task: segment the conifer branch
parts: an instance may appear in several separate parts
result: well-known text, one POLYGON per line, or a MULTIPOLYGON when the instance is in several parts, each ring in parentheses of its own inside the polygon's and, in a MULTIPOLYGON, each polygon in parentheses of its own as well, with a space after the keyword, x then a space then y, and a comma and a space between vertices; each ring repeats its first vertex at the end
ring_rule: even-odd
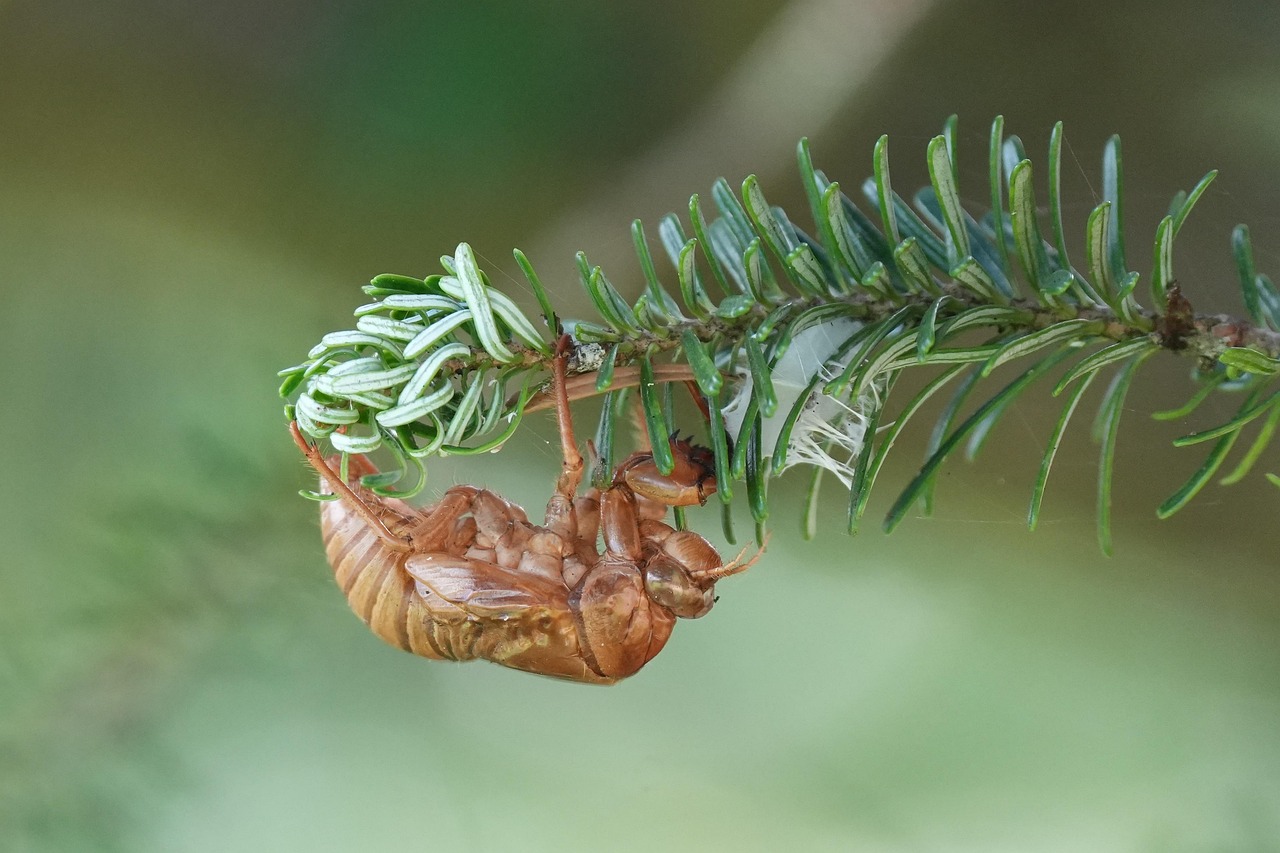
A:
POLYGON ((690 199, 687 224, 671 214, 659 222, 658 239, 675 272, 661 277, 640 221, 632 229, 645 290, 632 302, 579 252, 579 277, 599 316, 593 320, 563 321, 526 257, 514 253, 542 310, 541 328, 488 280, 467 243, 442 260, 443 273, 422 278, 380 275, 363 289, 374 301, 357 308, 355 329, 326 335, 301 364, 281 372, 287 417, 340 453, 367 453, 384 446, 401 463, 365 483, 380 494, 409 497, 425 484, 425 457, 495 450, 514 432, 524 414, 547 405, 537 388, 552 359, 551 339, 562 328, 573 337, 571 398, 609 394, 598 442, 611 448, 621 397, 636 386, 651 433, 672 422, 671 394, 655 394, 648 383, 689 383, 709 417, 706 441, 715 452, 721 499, 727 504, 742 481, 759 530, 769 515, 766 481, 793 465, 814 466, 807 519, 824 470, 850 490, 849 530, 856 530, 884 458, 907 422, 942 388, 960 379, 935 423, 927 460, 890 511, 885 527, 892 530, 917 500, 930 507, 937 471, 963 441, 973 456, 1004 411, 1038 378, 1057 372, 1054 396, 1067 392, 1033 492, 1028 522, 1034 528, 1056 448, 1089 383, 1104 373, 1113 377, 1094 423, 1100 447, 1099 537, 1108 551, 1111 468, 1123 396, 1141 365, 1158 351, 1192 357, 1194 388, 1183 417, 1211 393, 1240 389, 1246 402, 1227 423, 1183 437, 1175 445, 1216 441, 1205 464, 1159 509, 1162 517, 1177 511, 1212 478, 1245 428, 1258 421, 1254 442, 1224 482, 1238 482, 1269 448, 1280 414, 1280 293, 1254 266, 1248 230, 1240 225, 1231 238, 1248 317, 1197 313, 1173 273, 1173 241, 1216 172, 1176 197, 1157 229, 1144 300, 1127 260, 1120 142, 1109 139, 1103 154, 1103 198, 1087 219, 1082 266, 1071 264, 1059 188, 1062 123, 1049 138, 1048 239, 1034 194, 1032 166, 1018 137, 1003 138, 1003 119, 994 122, 987 154, 992 209, 979 217, 962 206, 955 165, 955 117, 926 148, 931 182, 907 203, 891 186, 887 136, 874 146, 872 175, 862 187, 869 214, 813 165, 807 141, 799 143, 798 160, 816 237, 799 229, 785 211, 769 204, 754 175, 735 193, 723 179, 711 189, 712 215, 697 194, 690 199), (901 372, 936 365, 946 370, 900 407, 889 404, 901 372), (1023 371, 970 412, 969 399, 990 375, 1009 364, 1023 371))

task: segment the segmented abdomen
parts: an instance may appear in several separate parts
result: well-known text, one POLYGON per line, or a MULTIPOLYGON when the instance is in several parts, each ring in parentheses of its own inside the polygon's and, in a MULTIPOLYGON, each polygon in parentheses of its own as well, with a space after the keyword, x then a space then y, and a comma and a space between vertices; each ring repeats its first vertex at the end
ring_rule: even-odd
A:
MULTIPOLYGON (((408 554, 389 548, 361 517, 348 509, 344 501, 336 500, 322 504, 321 523, 324 546, 337 583, 354 611, 378 637, 394 647, 431 659, 466 660, 474 657, 474 641, 465 624, 453 625, 436 621, 415 591, 415 583, 403 567, 408 554)), ((395 524, 389 524, 393 532, 397 532, 395 524)))

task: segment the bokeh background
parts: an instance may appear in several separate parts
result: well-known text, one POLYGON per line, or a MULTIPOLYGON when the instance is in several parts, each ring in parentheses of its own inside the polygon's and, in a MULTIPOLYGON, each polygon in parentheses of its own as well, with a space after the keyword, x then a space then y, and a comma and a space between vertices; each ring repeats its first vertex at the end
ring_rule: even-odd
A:
MULTIPOLYGON (((1202 420, 1159 426, 1146 415, 1185 399, 1187 365, 1170 358, 1140 376, 1121 430, 1114 559, 1099 556, 1093 534, 1094 451, 1078 433, 1060 455, 1041 530, 1027 534, 1022 517, 1051 413, 1044 388, 1007 417, 986 460, 947 468, 934 519, 910 519, 893 535, 842 536, 844 498, 830 494, 817 541, 801 542, 796 506, 804 476, 774 483, 776 533, 766 560, 723 587, 715 614, 680 627, 666 652, 637 678, 609 690, 556 683, 485 665, 432 665, 386 649, 351 616, 326 573, 313 506, 295 495, 310 480, 285 434, 273 371, 298 361, 323 332, 348 324, 361 284, 380 271, 424 274, 465 238, 518 296, 509 248, 524 247, 562 304, 581 307, 571 253, 582 247, 631 293, 639 285, 627 225, 677 209, 715 178, 758 172, 772 199, 804 209, 792 159, 796 138, 809 135, 820 167, 853 187, 869 172, 872 141, 891 134, 896 187, 924 182, 923 148, 950 112, 960 113, 962 189, 981 208, 986 130, 999 112, 1040 161, 1052 122, 1066 121, 1068 208, 1078 227, 1096 197, 1101 143, 1114 131, 1125 138, 1131 261, 1147 270, 1147 240, 1171 196, 1214 166, 1224 171, 1179 237, 1178 275, 1200 310, 1239 312, 1227 237, 1236 221, 1252 224, 1262 269, 1280 272, 1280 11, 1270 2, 1015 2, 1011 0, 551 2, 12 0, 0 4, 0 373, 6 404, 0 531, 0 850, 787 849, 946 851, 1251 851, 1280 849, 1280 580, 1274 546, 1277 492, 1260 479, 1209 492, 1171 522, 1156 522, 1153 510, 1201 458, 1167 443, 1235 402, 1215 402, 1202 420)), ((550 422, 538 418, 497 457, 432 462, 433 488, 476 481, 538 508, 557 469, 550 422)), ((920 456, 919 429, 881 485, 880 513, 920 456)), ((693 523, 716 533, 715 512, 693 523)))

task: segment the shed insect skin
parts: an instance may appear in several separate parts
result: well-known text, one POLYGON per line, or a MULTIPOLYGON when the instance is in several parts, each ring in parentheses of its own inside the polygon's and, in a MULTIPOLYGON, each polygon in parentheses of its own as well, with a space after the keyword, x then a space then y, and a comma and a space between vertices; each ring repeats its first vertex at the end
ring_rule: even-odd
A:
POLYGON ((351 456, 346 483, 292 423, 292 437, 321 476, 321 492, 340 497, 321 504, 321 527, 327 558, 353 611, 386 643, 427 658, 460 661, 482 659, 523 671, 584 683, 612 684, 635 673, 664 648, 677 618, 698 618, 712 609, 715 583, 754 564, 761 552, 744 561, 745 551, 727 565, 708 541, 691 531, 677 531, 663 521, 668 507, 701 504, 716 491, 711 452, 673 437, 670 446, 677 465, 670 475, 661 475, 650 453, 636 452, 618 464, 609 487, 577 496, 585 465, 575 443, 566 387, 566 341, 562 339, 554 365, 553 390, 563 453, 563 465, 541 526, 530 522, 523 509, 491 491, 468 485, 453 486, 435 504, 419 509, 399 500, 381 497, 360 485, 360 477, 377 472, 365 456, 351 456))

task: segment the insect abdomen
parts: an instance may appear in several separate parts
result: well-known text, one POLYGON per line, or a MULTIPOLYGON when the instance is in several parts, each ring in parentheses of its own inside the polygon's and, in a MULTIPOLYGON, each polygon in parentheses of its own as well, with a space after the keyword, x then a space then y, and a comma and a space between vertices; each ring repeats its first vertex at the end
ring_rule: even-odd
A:
POLYGON ((415 592, 414 580, 403 569, 407 554, 388 547, 360 516, 350 511, 343 501, 329 501, 322 506, 321 517, 322 536, 328 560, 334 572, 335 580, 355 614, 366 623, 375 634, 390 645, 426 658, 455 660, 464 659, 454 643, 441 643, 443 626, 434 621, 415 592))

